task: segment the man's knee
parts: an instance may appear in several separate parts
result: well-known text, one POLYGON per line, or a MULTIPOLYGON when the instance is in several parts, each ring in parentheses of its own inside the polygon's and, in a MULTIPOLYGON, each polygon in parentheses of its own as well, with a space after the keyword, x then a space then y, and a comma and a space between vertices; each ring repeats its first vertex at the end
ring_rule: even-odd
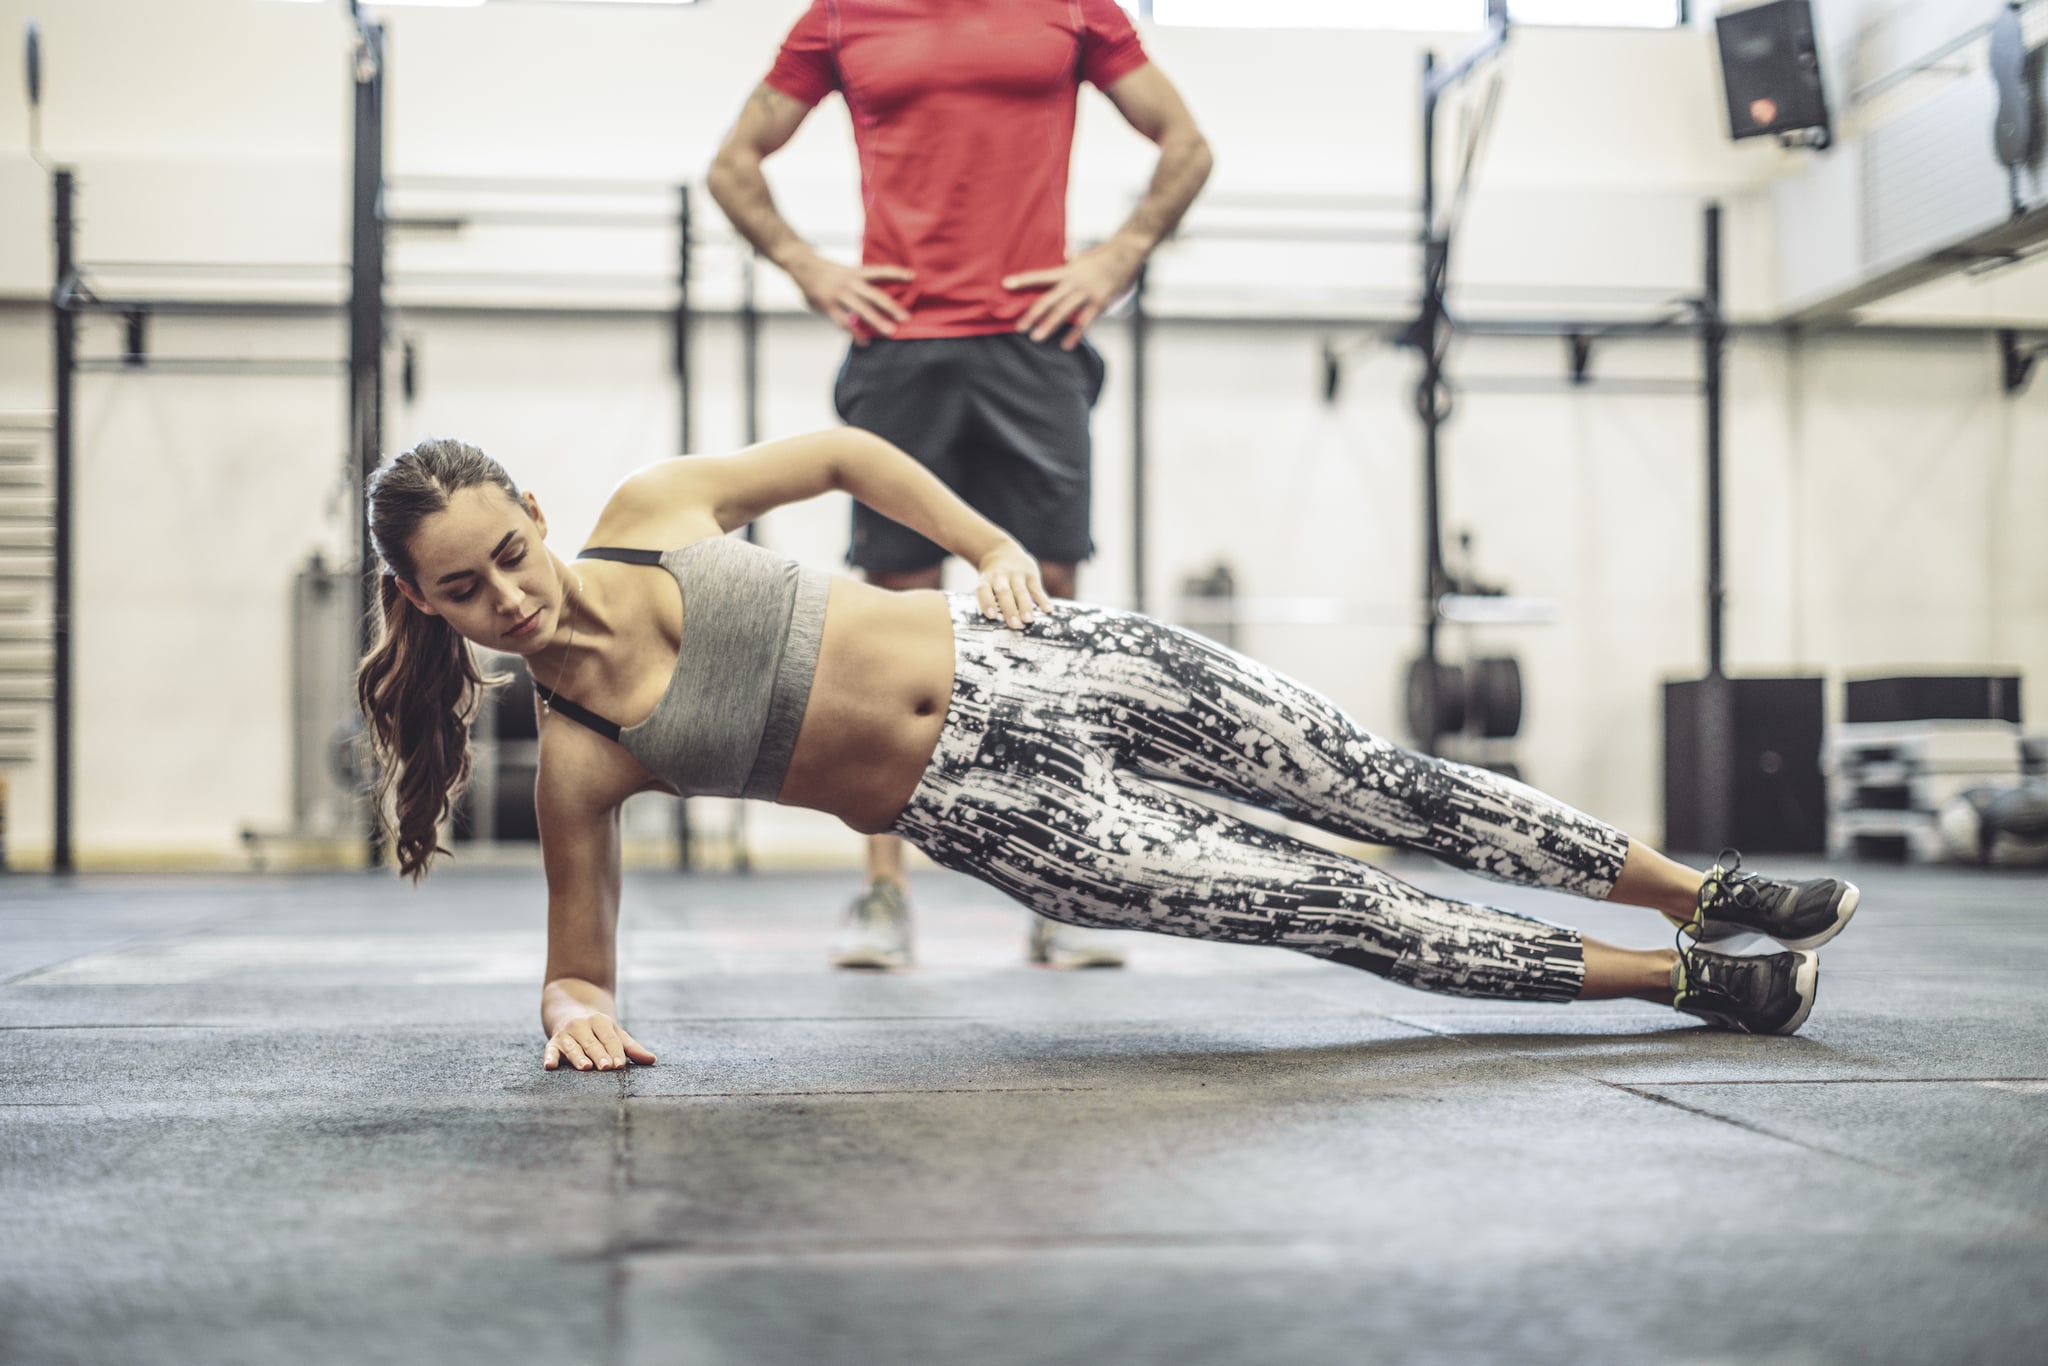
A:
POLYGON ((1040 567, 1042 580, 1050 597, 1062 599, 1073 599, 1076 595, 1076 565, 1072 563, 1050 562, 1041 562, 1040 567))

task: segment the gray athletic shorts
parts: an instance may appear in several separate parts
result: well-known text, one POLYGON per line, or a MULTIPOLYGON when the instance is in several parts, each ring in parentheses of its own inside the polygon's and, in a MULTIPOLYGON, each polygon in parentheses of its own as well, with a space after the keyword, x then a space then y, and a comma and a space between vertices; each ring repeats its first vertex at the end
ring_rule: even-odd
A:
MULTIPOLYGON (((1014 331, 967 337, 874 341, 850 348, 834 389, 835 407, 845 423, 873 432, 907 451, 975 509, 1015 537, 1035 558, 1056 563, 1077 563, 1091 555, 1089 414, 1103 386, 1104 362, 1088 342, 1068 352, 1055 339, 1039 344, 1014 331)), ((869 573, 908 573, 939 565, 948 553, 930 540, 855 502, 849 563, 869 573)))

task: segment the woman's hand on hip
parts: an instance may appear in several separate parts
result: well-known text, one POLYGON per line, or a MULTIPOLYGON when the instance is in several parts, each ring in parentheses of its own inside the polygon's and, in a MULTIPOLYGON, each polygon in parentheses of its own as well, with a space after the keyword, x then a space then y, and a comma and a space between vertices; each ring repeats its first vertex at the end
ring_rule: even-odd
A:
POLYGON ((543 1070, 555 1070, 564 1063, 577 1070, 611 1070, 624 1068, 630 1062, 645 1065, 655 1064, 656 1056, 635 1040, 608 1015, 595 1013, 579 1017, 561 1027, 547 1042, 543 1062, 543 1070))
POLYGON ((999 546, 983 557, 978 566, 980 577, 976 595, 984 616, 1005 621, 1013 628, 1021 628, 1032 621, 1039 610, 1049 609, 1051 601, 1044 587, 1037 562, 1019 546, 1011 543, 999 546))

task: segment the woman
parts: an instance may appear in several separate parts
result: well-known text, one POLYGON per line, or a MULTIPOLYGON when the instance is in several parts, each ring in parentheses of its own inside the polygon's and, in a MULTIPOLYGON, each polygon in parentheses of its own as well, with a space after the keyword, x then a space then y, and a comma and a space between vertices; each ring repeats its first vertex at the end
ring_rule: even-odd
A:
POLYGON ((612 495, 574 565, 549 550, 542 507, 481 451, 454 441, 425 442, 376 472, 368 486, 370 528, 383 563, 381 641, 359 668, 358 693, 381 757, 380 808, 393 807, 399 871, 417 881, 437 853, 437 829, 469 775, 468 726, 483 686, 470 645, 523 655, 543 708, 536 798, 550 904, 542 1066, 605 1070, 655 1060, 618 1022, 614 993, 621 803, 641 790, 758 797, 832 813, 860 833, 890 832, 1062 922, 1294 948, 1427 990, 1545 1002, 1637 996, 1746 1032, 1792 1033, 1814 1001, 1817 947, 1848 922, 1858 892, 1835 878, 1790 884, 1738 872, 1734 857, 1702 876, 1520 783, 1404 750, 1365 732, 1325 699, 1246 658, 1143 616, 1048 600, 1032 559, 900 450, 860 430, 842 429, 761 445, 731 456, 666 460, 633 474, 612 495), (1656 909, 1680 927, 1676 950, 1623 950, 1528 916, 1429 895, 1369 865, 1240 821, 1158 784, 1162 781, 1245 801, 1350 838, 1420 850, 1484 876, 1656 909), (726 534, 778 506, 840 489, 979 566, 976 594, 893 593, 811 572, 726 534), (1738 958, 1699 945, 1745 932, 1774 936, 1786 951, 1738 958))

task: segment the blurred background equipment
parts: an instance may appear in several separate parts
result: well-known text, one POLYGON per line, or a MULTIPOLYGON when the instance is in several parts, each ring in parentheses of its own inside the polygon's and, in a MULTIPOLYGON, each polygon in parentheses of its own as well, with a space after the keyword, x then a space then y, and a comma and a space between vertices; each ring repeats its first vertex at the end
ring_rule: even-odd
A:
POLYGON ((1810 0, 1772 0, 1766 3, 1718 14, 1715 21, 1731 137, 1739 139, 1775 134, 1784 143, 1826 149, 1833 141, 1810 0))

